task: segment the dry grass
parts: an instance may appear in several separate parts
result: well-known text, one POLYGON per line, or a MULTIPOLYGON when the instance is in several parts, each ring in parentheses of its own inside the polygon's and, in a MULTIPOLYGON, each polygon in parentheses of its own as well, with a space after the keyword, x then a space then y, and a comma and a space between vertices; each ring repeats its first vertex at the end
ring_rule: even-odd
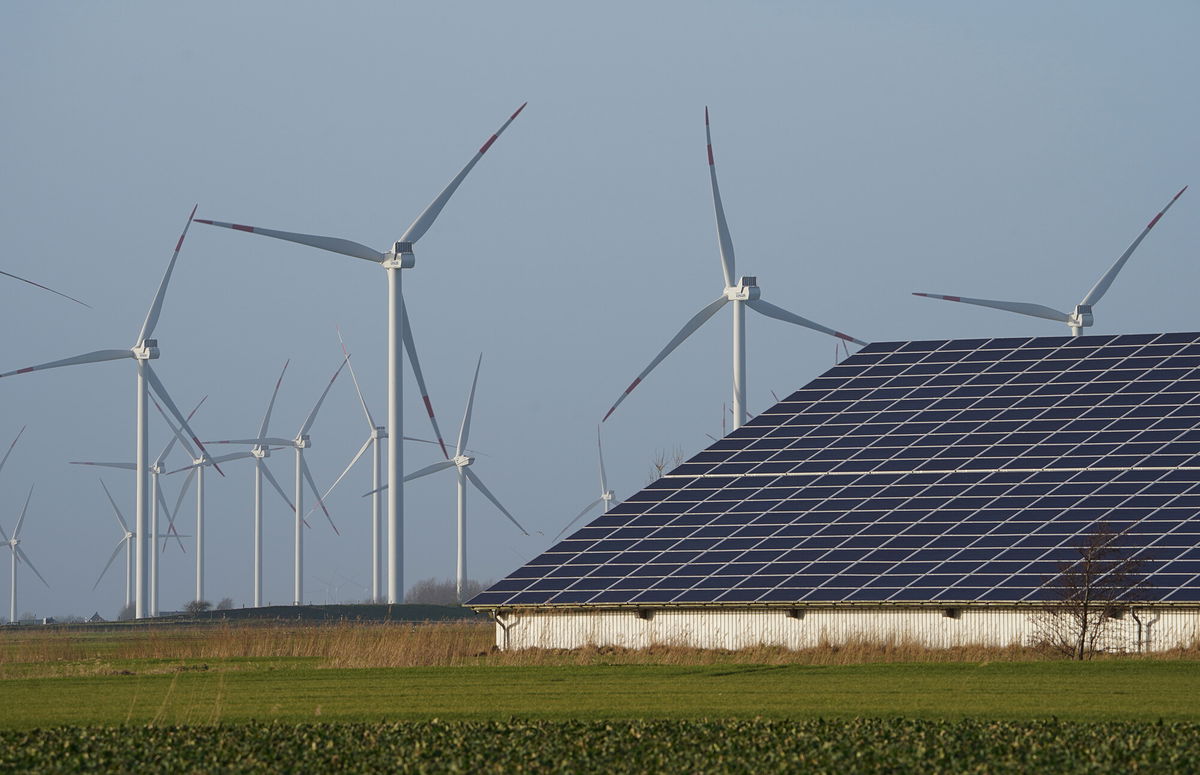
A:
MULTIPOLYGON (((203 627, 164 627, 115 632, 68 628, 0 632, 0 677, 111 673, 136 660, 140 672, 147 669, 146 661, 160 663, 159 671, 187 669, 186 664, 208 660, 224 661, 220 669, 239 669, 238 660, 302 661, 309 666, 336 668, 382 668, 479 665, 537 666, 546 665, 652 664, 661 665, 762 664, 836 665, 909 662, 939 663, 1036 661, 1059 658, 1049 650, 1018 646, 999 647, 969 646, 935 650, 910 642, 862 639, 840 644, 826 643, 799 651, 769 645, 737 650, 702 649, 661 644, 642 649, 591 646, 573 650, 533 649, 505 652, 494 650, 494 628, 489 622, 442 622, 415 624, 351 623, 316 625, 274 624, 221 624, 203 627)), ((1199 642, 1187 648, 1145 655, 1100 658, 1147 659, 1200 659, 1199 642)))

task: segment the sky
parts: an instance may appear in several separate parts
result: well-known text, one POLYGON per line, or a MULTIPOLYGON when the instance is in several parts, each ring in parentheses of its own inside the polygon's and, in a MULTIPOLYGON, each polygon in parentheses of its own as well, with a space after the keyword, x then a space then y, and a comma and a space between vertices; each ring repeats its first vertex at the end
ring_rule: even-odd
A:
MULTIPOLYGON (((90 309, 0 277, 1 372, 94 350, 131 347, 192 205, 200 218, 342 237, 386 249, 518 105, 530 104, 473 171, 424 239, 402 281, 422 364, 445 437, 456 437, 477 356, 484 354, 469 445, 480 453, 473 469, 531 533, 527 538, 473 491, 468 499, 469 576, 496 580, 534 556, 599 492, 595 425, 670 336, 723 289, 704 145, 703 109, 710 108, 715 158, 740 274, 757 276, 765 300, 867 341, 1067 334, 1059 323, 910 296, 917 291, 1034 302, 1069 311, 1174 193, 1199 178, 1193 75, 1200 71, 1200 7, 1193 3, 745 2, 575 3, 11 3, 0 5, 0 268, 88 301, 90 309)), ((156 333, 163 354, 154 367, 181 408, 209 396, 192 425, 203 440, 253 436, 284 361, 291 359, 272 421, 273 434, 293 436, 340 361, 339 326, 374 414, 386 417, 386 273, 369 263, 273 240, 195 224, 182 250, 156 333)), ((116 614, 124 599, 121 560, 92 588, 121 535, 92 468, 68 465, 71 460, 131 460, 134 452, 134 368, 122 360, 0 380, 0 445, 28 427, 0 476, 0 525, 9 533, 34 486, 21 544, 51 587, 20 568, 18 609, 41 616, 116 614)), ((691 455, 720 435, 731 392, 731 314, 725 309, 669 356, 602 426, 609 482, 619 500, 649 483, 655 459, 691 455)), ((1189 191, 1151 233, 1096 310, 1095 333, 1196 330, 1200 191, 1189 191)), ((339 536, 318 516, 305 536, 305 596, 312 603, 365 599, 370 585, 369 466, 360 463, 328 500, 339 536)), ((207 479, 206 599, 250 603, 252 467, 240 460, 207 479)), ((833 338, 748 313, 748 408, 757 413, 830 367, 838 356, 833 338)), ((448 471, 407 486, 405 583, 454 575, 454 477, 448 471)), ((307 458, 321 487, 333 481, 369 433, 350 380, 342 375, 313 427, 307 458)), ((291 601, 292 523, 284 502, 267 493, 264 599, 277 604, 291 601)), ((194 596, 194 546, 162 554, 161 608, 177 609, 194 596)), ((107 470, 102 476, 131 520, 133 474, 107 470)), ((409 375, 405 395, 405 432, 430 435, 409 375)), ((436 448, 410 443, 404 457, 409 471, 438 460, 436 448)), ((291 453, 275 453, 271 469, 290 490, 291 453)), ((180 530, 195 532, 191 497, 178 512, 180 530)), ((168 441, 165 425, 151 421, 152 455, 168 441)), ((9 597, 8 557, 1 558, 0 594, 9 597)), ((183 474, 163 480, 172 504, 183 474)))

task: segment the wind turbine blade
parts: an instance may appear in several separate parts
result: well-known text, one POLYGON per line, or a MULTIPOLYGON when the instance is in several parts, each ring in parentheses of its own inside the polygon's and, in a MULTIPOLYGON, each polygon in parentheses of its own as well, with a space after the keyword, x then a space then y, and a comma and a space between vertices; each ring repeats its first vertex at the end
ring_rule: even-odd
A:
POLYGON ((259 436, 264 437, 267 435, 269 422, 282 380, 290 362, 289 358, 285 363, 278 378, 260 428, 259 436))
MULTIPOLYGON (((176 441, 183 441, 185 449, 189 449, 186 441, 181 437, 179 433, 158 403, 154 401, 155 407, 168 425, 172 432, 172 436, 168 443, 164 448, 162 452, 156 460, 156 465, 161 465, 172 449, 176 441)), ((207 400, 207 395, 200 400, 186 417, 190 421, 199 408, 207 400)), ((189 450, 194 459, 195 455, 193 451, 189 450)))
POLYGON ((1083 305, 1094 305, 1099 302, 1129 258, 1150 231, 1183 193, 1188 189, 1185 185, 1167 204, 1163 209, 1159 211, 1126 250, 1097 282, 1079 304, 1083 305))
POLYGON ((172 433, 172 440, 164 450, 163 458, 169 452, 175 441, 179 441, 189 456, 189 458, 195 460, 198 456, 195 450, 181 432, 174 424, 158 402, 151 395, 151 401, 172 433))
POLYGON ((137 465, 133 463, 101 463, 89 461, 70 461, 71 465, 100 465, 104 468, 119 468, 131 471, 137 469, 137 465))
POLYGON ((194 220, 199 223, 261 235, 305 245, 335 253, 379 263, 385 260, 386 255, 367 246, 345 239, 328 237, 268 229, 237 224, 200 219, 194 220))
POLYGON ((295 508, 288 496, 278 481, 271 472, 264 461, 261 465, 262 474, 278 493, 287 505, 290 510, 294 511, 295 508))
POLYGON ((137 340, 138 345, 152 336, 160 316, 162 306, 170 279, 183 243, 196 211, 196 206, 194 206, 184 227, 152 303, 137 340))
POLYGON ((117 544, 113 552, 93 586, 94 591, 114 561, 124 547, 125 540, 123 537, 117 544))
POLYGON ((322 405, 332 386, 344 367, 348 363, 349 359, 347 356, 341 363, 314 406, 312 410, 298 433, 298 437, 302 437, 309 432, 322 405))
POLYGON ((484 496, 488 498, 503 514, 527 536, 530 535, 498 500, 488 489, 474 472, 468 468, 463 470, 466 476, 484 496))
POLYGON ((327 499, 336 487, 345 476, 361 458, 370 447, 374 440, 373 436, 368 438, 354 457, 326 491, 322 499, 327 499))
POLYGON ((35 574, 48 589, 50 586, 23 550, 19 546, 15 546, 14 550, 22 560, 35 574))
POLYGON ((428 393, 419 361, 406 308, 402 301, 401 311, 403 318, 403 340, 420 393, 435 435, 445 457, 449 457, 444 440, 440 431, 428 393))
POLYGON ((478 377, 481 365, 482 352, 478 359, 469 396, 459 434, 456 449, 456 456, 461 456, 466 445, 470 429, 470 425, 478 377))
POLYGON ((2 537, 5 544, 10 542, 9 536, 3 530, 2 526, 0 526, 0 537, 2 537))
POLYGON ((207 442, 213 445, 233 445, 237 444, 265 446, 282 446, 289 447, 294 445, 294 439, 286 439, 275 437, 266 437, 262 438, 239 439, 227 440, 215 440, 207 442))
POLYGON ((133 353, 129 350, 116 350, 110 349, 96 351, 59 360, 53 361, 8 372, 0 373, 0 378, 37 371, 73 365, 83 364, 130 358, 133 353))
POLYGON ((197 466, 190 466, 188 474, 182 486, 176 501, 174 508, 171 513, 174 515, 178 512, 196 475, 197 466))
POLYGON ((253 457, 253 453, 248 451, 244 452, 231 453, 224 455, 214 457, 209 459, 205 464, 211 464, 215 466, 217 464, 241 459, 253 457))
POLYGON ((689 320, 633 381, 607 412, 601 422, 607 420, 624 399, 635 389, 652 370, 689 336, 711 317, 729 300, 723 296, 706 306, 689 320))
MULTIPOLYGON (((451 460, 443 460, 430 465, 409 474, 404 477, 405 482, 420 478, 438 471, 454 467, 456 464, 451 460)), ((376 491, 371 491, 371 494, 376 491)))
POLYGON ((301 458, 301 470, 303 477, 316 499, 321 509, 335 533, 341 535, 333 521, 316 485, 306 461, 301 458))
POLYGON ((91 306, 80 300, 38 283, 8 272, 0 270, 0 274, 34 286, 65 298, 91 309, 91 306))
MULTIPOLYGON (((351 356, 345 343, 340 330, 340 327, 336 327, 338 338, 342 348, 360 404, 371 429, 373 432, 376 426, 360 388, 351 360, 351 356)), ((404 324, 406 334, 408 330, 407 316, 405 317, 404 324)), ((260 435, 265 435, 265 428, 260 435)))
POLYGON ((706 105, 705 112, 705 125, 708 160, 721 259, 726 287, 733 286, 736 278, 735 271, 735 256, 731 237, 724 212, 716 174, 709 121, 709 113, 706 105))
POLYGON ((166 541, 171 537, 175 537, 179 545, 180 549, 186 553, 186 550, 174 524, 174 514, 170 509, 161 488, 157 488, 157 497, 160 507, 167 517, 168 523, 166 534, 162 536, 164 543, 163 551, 165 551, 166 545, 166 541))
POLYGON ((5 453, 2 459, 0 459, 0 470, 2 470, 15 446, 24 432, 27 426, 23 426, 14 439, 5 453))
POLYGON ((752 309, 766 316, 812 329, 840 339, 856 343, 864 347, 867 343, 854 337, 819 324, 765 301, 760 298, 748 300, 746 304, 752 309))
POLYGON ((24 522, 29 504, 34 490, 34 486, 31 486, 17 523, 13 531, 12 539, 16 541, 19 537, 20 532, 24 522))
POLYGON ((587 506, 569 523, 555 536, 554 541, 557 542, 560 538, 566 532, 583 517, 594 508, 602 503, 603 498, 598 498, 587 506))
POLYGON ((608 491, 606 479, 606 473, 604 464, 600 428, 599 424, 597 427, 597 437, 599 464, 600 478, 602 489, 602 494, 608 491))
POLYGON ((528 103, 523 103, 483 145, 475 155, 449 184, 417 218, 408 228, 400 239, 401 242, 415 243, 427 232, 451 197, 470 171, 511 123, 522 111, 528 103))
POLYGON ((102 479, 99 481, 113 509, 116 518, 123 531, 127 534, 131 532, 128 527, 123 515, 102 479))
POLYGON ((1002 310, 1066 323, 1070 321, 1070 316, 1066 313, 1041 305, 1029 303, 1011 302, 944 295, 925 293, 913 293, 913 295, 923 297, 963 303, 1002 310))
MULTIPOLYGON (((166 406, 171 415, 179 422, 179 426, 191 439, 203 455, 208 456, 206 448, 192 429, 187 420, 181 413, 168 393, 165 387, 148 362, 139 362, 143 367, 150 386, 166 406)), ((215 468, 219 474, 224 475, 219 466, 214 464, 215 468)))

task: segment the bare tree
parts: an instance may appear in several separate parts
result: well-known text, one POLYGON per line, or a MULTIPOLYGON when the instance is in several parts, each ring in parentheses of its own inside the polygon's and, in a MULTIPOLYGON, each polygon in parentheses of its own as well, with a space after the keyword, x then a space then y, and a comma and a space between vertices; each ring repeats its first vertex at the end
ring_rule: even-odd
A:
POLYGON ((233 609, 234 605, 234 600, 230 597, 226 597, 221 599, 216 606, 216 610, 220 611, 233 609))
POLYGON ((672 452, 668 454, 667 450, 658 450, 651 462, 651 469, 649 477, 648 484, 656 481, 662 477, 667 471, 672 470, 682 464, 687 459, 682 448, 677 445, 672 452))
POLYGON ((1073 659, 1083 660, 1106 648, 1114 620, 1120 619, 1131 605, 1146 599, 1148 590, 1147 573, 1148 559, 1138 556, 1129 548, 1127 531, 1115 531, 1109 523, 1102 521, 1073 548, 1078 556, 1058 563, 1056 573, 1045 579, 1042 586, 1046 593, 1046 607, 1036 622, 1039 638, 1045 645, 1073 659))
POLYGON ((184 605, 184 612, 191 614, 196 614, 205 612, 212 608, 211 602, 203 600, 193 600, 184 605))

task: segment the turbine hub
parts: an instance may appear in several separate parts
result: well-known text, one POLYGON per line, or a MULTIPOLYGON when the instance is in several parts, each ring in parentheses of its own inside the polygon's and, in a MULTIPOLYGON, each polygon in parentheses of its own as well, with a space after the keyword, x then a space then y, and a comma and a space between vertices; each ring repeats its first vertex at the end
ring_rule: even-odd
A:
POLYGON ((293 443, 296 448, 301 449, 311 447, 311 440, 309 435, 304 435, 296 438, 293 443))
POLYGON ((371 438, 376 439, 385 439, 388 437, 387 430, 385 426, 376 426, 373 430, 371 438))
POLYGON ((464 468, 469 466, 474 462, 474 458, 466 455, 457 455, 451 460, 460 468, 464 468))
POLYGON ((156 339, 147 339, 131 348, 134 358, 140 360, 150 360, 159 358, 160 354, 157 341, 156 339))
POLYGON ((614 498, 614 493, 611 489, 606 491, 601 494, 601 499, 605 501, 612 501, 614 498))
POLYGON ((724 296, 731 301, 746 301, 758 299, 761 294, 756 282, 756 277, 752 276, 745 276, 740 278, 737 285, 725 287, 724 296))
POLYGON ((253 456, 258 459, 264 459, 270 456, 270 451, 269 447, 261 446, 254 446, 250 451, 253 456))

